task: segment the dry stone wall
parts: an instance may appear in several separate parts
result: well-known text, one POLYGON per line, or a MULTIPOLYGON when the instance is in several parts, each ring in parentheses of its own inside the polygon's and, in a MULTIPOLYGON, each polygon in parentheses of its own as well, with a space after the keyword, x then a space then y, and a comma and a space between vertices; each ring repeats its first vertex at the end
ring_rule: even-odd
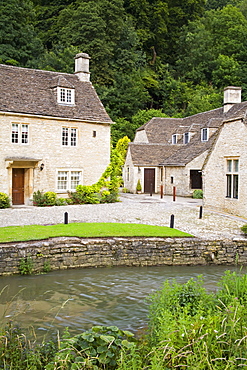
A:
POLYGON ((70 238, 61 237, 38 241, 0 244, 0 275, 7 275, 18 274, 21 259, 29 257, 33 260, 34 272, 42 272, 45 265, 49 265, 52 270, 75 268, 117 266, 144 266, 167 265, 204 265, 208 264, 223 265, 232 265, 237 263, 241 265, 247 264, 247 239, 243 239, 231 241, 227 240, 212 241, 195 238, 97 238, 80 238, 76 237, 70 238))

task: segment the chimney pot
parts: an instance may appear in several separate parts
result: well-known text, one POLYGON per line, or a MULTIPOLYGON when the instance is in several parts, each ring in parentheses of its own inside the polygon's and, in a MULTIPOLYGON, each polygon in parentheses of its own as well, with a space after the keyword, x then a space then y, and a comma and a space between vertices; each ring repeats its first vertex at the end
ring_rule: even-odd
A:
POLYGON ((75 56, 75 75, 76 73, 80 81, 87 82, 91 81, 90 80, 89 63, 90 58, 88 54, 84 53, 80 53, 75 56))
POLYGON ((241 103, 241 87, 229 86, 224 89, 224 113, 226 113, 233 105, 237 103, 241 103))

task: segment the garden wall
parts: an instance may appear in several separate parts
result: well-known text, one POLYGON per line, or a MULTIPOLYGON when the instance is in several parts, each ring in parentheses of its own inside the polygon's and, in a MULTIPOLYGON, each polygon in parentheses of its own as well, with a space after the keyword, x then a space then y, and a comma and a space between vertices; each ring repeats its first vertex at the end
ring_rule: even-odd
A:
POLYGON ((34 267, 34 272, 42 272, 49 265, 51 270, 88 267, 121 266, 140 266, 163 265, 204 265, 208 264, 223 265, 232 265, 236 263, 243 265, 247 264, 247 239, 241 239, 232 241, 226 240, 212 241, 193 238, 130 238, 96 238, 60 237, 39 241, 33 241, 25 242, 0 244, 0 275, 5 275, 18 274, 21 259, 31 257, 34 267))

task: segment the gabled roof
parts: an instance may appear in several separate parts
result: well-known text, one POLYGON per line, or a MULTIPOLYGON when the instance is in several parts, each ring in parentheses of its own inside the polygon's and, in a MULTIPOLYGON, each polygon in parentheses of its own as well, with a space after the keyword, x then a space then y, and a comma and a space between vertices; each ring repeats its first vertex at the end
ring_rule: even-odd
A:
POLYGON ((137 166, 159 166, 160 164, 167 156, 170 156, 178 149, 173 146, 165 144, 138 144, 130 143, 129 148, 131 155, 132 160, 134 165, 137 166))
POLYGON ((0 112, 6 112, 66 118, 84 120, 100 123, 113 123, 102 104, 95 90, 90 82, 81 82, 76 75, 72 74, 55 72, 17 67, 4 65, 0 65, 0 84, 1 88, 0 101, 0 112), (56 87, 75 88, 75 105, 57 104, 57 94, 56 87))
POLYGON ((178 118, 164 118, 154 117, 148 122, 142 126, 137 129, 137 131, 145 130, 149 143, 169 143, 171 136, 175 131, 181 124, 182 123, 182 119, 178 118))
POLYGON ((247 110, 247 102, 234 104, 225 114, 223 108, 219 108, 184 118, 154 118, 136 130, 138 131, 145 130, 149 143, 141 144, 138 140, 130 145, 130 150, 134 164, 155 166, 159 165, 170 166, 184 166, 203 153, 211 148, 216 138, 219 129, 226 121, 239 118, 247 120, 246 116, 247 110), (201 141, 201 128, 210 128, 210 136, 208 141, 201 141), (191 135, 189 143, 183 145, 183 134, 190 131, 191 135), (178 137, 177 144, 172 145, 172 135, 177 133, 178 137))

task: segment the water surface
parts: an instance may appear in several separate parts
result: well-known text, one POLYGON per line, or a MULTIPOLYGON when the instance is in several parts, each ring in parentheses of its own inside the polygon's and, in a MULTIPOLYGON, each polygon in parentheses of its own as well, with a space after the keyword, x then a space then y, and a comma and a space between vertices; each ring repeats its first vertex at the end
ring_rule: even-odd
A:
POLYGON ((215 291, 219 278, 223 275, 225 270, 236 270, 236 267, 213 266, 163 266, 161 267, 123 267, 75 269, 51 272, 43 275, 0 277, 0 313, 2 320, 18 322, 24 328, 33 326, 37 335, 45 334, 54 335, 58 330, 62 332, 65 327, 69 328, 70 333, 75 334, 96 325, 116 325, 122 329, 137 332, 147 326, 148 304, 146 297, 151 293, 160 288, 166 279, 176 279, 180 284, 192 278, 203 274, 206 288, 215 291))

